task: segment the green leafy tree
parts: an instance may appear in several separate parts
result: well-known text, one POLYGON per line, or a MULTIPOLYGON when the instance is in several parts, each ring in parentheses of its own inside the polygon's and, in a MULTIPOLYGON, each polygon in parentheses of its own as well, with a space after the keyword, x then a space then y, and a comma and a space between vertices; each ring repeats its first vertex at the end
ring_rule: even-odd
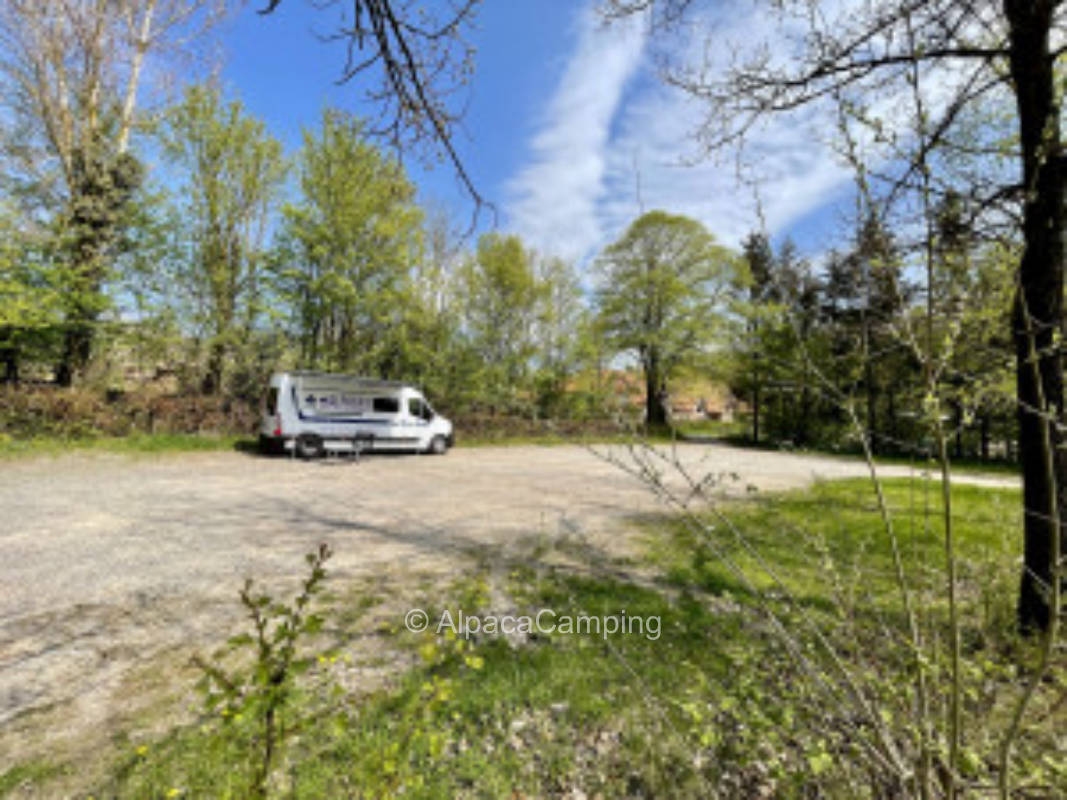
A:
POLYGON ((62 298, 57 286, 55 263, 39 238, 19 227, 14 210, 0 207, 0 364, 4 368, 0 381, 16 383, 20 376, 20 362, 28 356, 39 357, 54 351, 62 314, 62 298))
POLYGON ((541 295, 541 288, 534 269, 534 258, 518 237, 491 233, 480 236, 475 253, 459 270, 459 287, 463 302, 462 315, 464 332, 469 348, 480 363, 477 380, 482 401, 493 410, 517 411, 527 390, 532 361, 536 353, 536 324, 541 295))
POLYGON ((406 317, 410 312, 412 271, 422 255, 422 213, 414 201, 415 191, 399 163, 386 157, 364 137, 363 122, 341 111, 325 110, 319 132, 304 131, 304 145, 299 157, 300 203, 284 207, 284 237, 275 271, 279 293, 294 311, 303 365, 392 376, 404 371, 410 344, 406 317))
POLYGON ((666 399, 669 379, 678 368, 703 355, 714 340, 719 326, 723 295, 734 270, 734 255, 715 243, 713 236, 696 220, 653 210, 634 221, 620 239, 605 249, 597 262, 600 281, 597 291, 597 306, 608 340, 618 352, 635 352, 643 371, 646 389, 646 422, 651 428, 667 425, 666 399))
POLYGON ((537 268, 537 278, 540 285, 540 301, 536 324, 537 364, 537 391, 539 412, 546 417, 566 412, 565 405, 573 393, 569 393, 568 383, 579 370, 592 363, 595 357, 595 348, 592 338, 592 315, 585 301, 580 279, 573 263, 560 258, 540 258, 537 268))
POLYGON ((184 170, 183 195, 184 234, 189 239, 179 273, 181 283, 192 304, 193 322, 207 339, 208 359, 202 387, 205 394, 222 391, 227 361, 240 343, 250 338, 262 311, 264 246, 272 206, 283 183, 286 169, 280 143, 268 134, 262 122, 248 115, 238 101, 224 102, 218 89, 211 86, 192 86, 186 92, 183 101, 169 111, 161 137, 168 159, 184 170))
POLYGON ((930 301, 937 314, 930 314, 931 340, 928 345, 932 379, 942 385, 939 391, 953 412, 952 431, 956 458, 962 457, 968 448, 965 441, 968 426, 977 418, 980 428, 976 452, 981 458, 988 458, 993 416, 1005 418, 1010 407, 1012 375, 1010 368, 1011 346, 1008 336, 1013 289, 1012 263, 1018 259, 1017 249, 1009 246, 982 246, 979 234, 972 225, 966 201, 957 193, 949 192, 934 210, 930 301))
POLYGON ((419 384, 435 403, 450 410, 462 406, 462 397, 471 387, 474 368, 465 357, 467 353, 460 337, 460 303, 457 295, 458 271, 462 261, 460 237, 455 231, 449 215, 442 207, 431 207, 423 218, 423 256, 410 271, 408 297, 403 310, 404 355, 405 363, 402 373, 419 384))
POLYGON ((777 313, 773 305, 775 290, 773 279, 774 255, 768 238, 765 234, 756 232, 749 235, 743 243, 743 261, 747 269, 748 291, 748 301, 743 311, 746 319, 746 336, 740 347, 742 359, 745 363, 742 372, 741 388, 750 398, 752 418, 751 439, 757 443, 760 439, 761 406, 768 369, 765 338, 768 332, 768 326, 773 324, 777 313))

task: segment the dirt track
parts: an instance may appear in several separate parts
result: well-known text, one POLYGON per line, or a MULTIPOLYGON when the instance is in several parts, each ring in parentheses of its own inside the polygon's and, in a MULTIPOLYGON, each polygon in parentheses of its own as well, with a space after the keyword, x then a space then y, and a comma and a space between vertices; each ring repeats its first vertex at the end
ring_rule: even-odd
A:
MULTIPOLYGON (((302 555, 324 540, 336 553, 330 567, 333 583, 455 573, 469 567, 472 553, 491 554, 537 536, 576 536, 609 554, 626 550, 622 524, 628 516, 656 508, 656 502, 638 481, 577 446, 459 449, 443 457, 371 456, 358 463, 334 461, 308 463, 233 453, 174 455, 151 458, 93 454, 0 463, 0 773, 16 761, 46 752, 89 731, 102 732, 130 719, 148 673, 166 679, 158 664, 184 662, 192 651, 218 643, 240 618, 233 597, 247 575, 274 586, 289 584, 302 573, 302 555)), ((742 483, 770 490, 800 486, 817 476, 831 478, 866 474, 862 463, 742 450, 716 445, 681 446, 681 460, 703 471, 739 473, 742 483)), ((1011 479, 984 479, 985 483, 1012 485, 1011 479)))

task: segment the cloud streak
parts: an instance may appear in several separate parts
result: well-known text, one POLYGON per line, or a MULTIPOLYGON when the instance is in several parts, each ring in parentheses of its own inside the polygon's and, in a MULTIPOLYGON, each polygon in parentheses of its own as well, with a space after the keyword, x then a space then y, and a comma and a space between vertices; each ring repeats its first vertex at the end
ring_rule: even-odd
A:
POLYGON ((644 21, 636 17, 610 29, 602 26, 591 4, 578 15, 576 45, 539 127, 528 146, 529 158, 521 170, 508 182, 505 191, 508 226, 542 250, 574 258, 584 258, 604 237, 598 214, 611 147, 612 128, 628 84, 641 66, 646 36, 644 21))
MULTIPOLYGON (((645 19, 637 16, 605 29, 596 17, 595 0, 590 0, 578 18, 579 34, 562 79, 528 147, 529 158, 506 187, 504 208, 507 227, 523 236, 539 250, 584 261, 618 236, 641 211, 660 209, 697 218, 723 243, 737 248, 750 231, 763 227, 774 236, 788 233, 805 219, 822 219, 823 228, 833 227, 834 203, 848 192, 855 178, 831 143, 839 138, 834 112, 824 103, 765 118, 748 132, 741 151, 703 152, 697 133, 707 121, 708 108, 688 94, 663 83, 656 74, 645 19)), ((705 64, 712 73, 723 74, 735 45, 750 49, 761 43, 784 60, 803 46, 796 20, 785 20, 780 26, 757 11, 757 5, 736 3, 720 7, 720 17, 699 19, 686 32, 677 30, 668 43, 679 63, 705 64)), ((906 138, 911 96, 901 87, 869 99, 869 109, 906 138)), ((950 70, 937 70, 921 80, 929 109, 944 109, 962 77, 950 70)), ((872 146, 869 131, 855 131, 871 164, 893 156, 872 146)), ((848 1, 830 4, 840 13, 848 12, 848 1)), ((814 243, 820 250, 830 242, 814 243)))

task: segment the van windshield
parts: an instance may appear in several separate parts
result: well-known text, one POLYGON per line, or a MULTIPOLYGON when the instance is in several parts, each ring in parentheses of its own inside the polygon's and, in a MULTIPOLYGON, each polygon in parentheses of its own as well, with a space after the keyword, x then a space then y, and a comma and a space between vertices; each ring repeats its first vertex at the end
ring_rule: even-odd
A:
POLYGON ((434 413, 431 407, 423 400, 419 398, 409 398, 409 414, 414 417, 429 421, 433 419, 434 413))

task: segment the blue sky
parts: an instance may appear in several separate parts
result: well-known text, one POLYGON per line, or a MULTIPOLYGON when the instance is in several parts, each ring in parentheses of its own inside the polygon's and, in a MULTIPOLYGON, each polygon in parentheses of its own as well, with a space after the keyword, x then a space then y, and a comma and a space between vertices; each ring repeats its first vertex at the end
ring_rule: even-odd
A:
MULTIPOLYGON (((487 0, 479 11, 472 37, 478 58, 458 147, 481 192, 499 208, 499 228, 518 233, 538 250, 584 261, 617 236, 641 209, 661 208, 699 218, 721 241, 733 246, 759 224, 755 189, 737 183, 733 153, 702 159, 692 137, 703 109, 660 82, 653 67, 656 42, 650 39, 645 20, 638 17, 605 29, 592 0, 487 0)), ((224 82, 293 152, 299 145, 301 127, 315 125, 325 104, 370 116, 356 85, 335 86, 344 60, 344 46, 320 42, 314 35, 333 32, 342 5, 318 11, 305 0, 285 0, 273 15, 262 17, 248 5, 221 30, 224 82)), ((752 166, 744 174, 764 180, 757 192, 767 228, 777 238, 792 235, 805 253, 815 254, 830 246, 827 236, 841 232, 835 205, 848 196, 850 179, 810 121, 783 118, 756 131, 743 158, 752 166)), ((425 200, 449 206, 459 224, 469 216, 470 204, 446 165, 427 170, 410 158, 405 161, 425 200)), ((722 36, 743 37, 761 21, 734 14, 722 36)))

